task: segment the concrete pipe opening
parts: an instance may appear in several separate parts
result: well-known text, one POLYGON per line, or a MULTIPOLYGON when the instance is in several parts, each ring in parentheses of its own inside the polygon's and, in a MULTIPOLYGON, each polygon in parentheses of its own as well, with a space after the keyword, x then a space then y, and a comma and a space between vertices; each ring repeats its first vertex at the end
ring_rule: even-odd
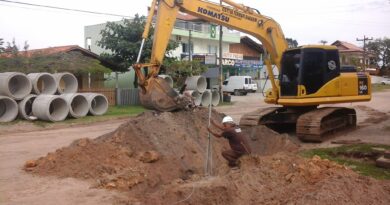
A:
POLYGON ((32 93, 37 94, 54 95, 57 90, 57 83, 55 78, 52 74, 48 73, 31 73, 27 75, 30 79, 32 83, 32 93))
POLYGON ((67 103, 66 100, 59 96, 53 95, 41 95, 37 96, 33 103, 32 109, 34 117, 35 116, 39 118, 37 119, 48 121, 56 122, 65 120, 68 115, 69 111, 69 108, 67 103))
POLYGON ((187 95, 192 97, 194 101, 194 103, 196 106, 200 106, 201 104, 202 99, 202 95, 197 91, 191 90, 186 90, 188 91, 183 92, 187 95))
POLYGON ((211 92, 212 98, 211 102, 212 106, 217 106, 219 104, 220 100, 220 95, 218 91, 216 90, 214 90, 211 92))
POLYGON ((158 77, 160 77, 164 79, 169 85, 171 87, 173 87, 173 81, 172 77, 171 77, 168 75, 158 75, 158 77))
POLYGON ((18 113, 18 108, 17 103, 13 99, 6 96, 0 96, 0 122, 10 122, 14 120, 17 117, 18 113))
POLYGON ((82 93, 82 95, 86 97, 88 101, 89 105, 89 113, 92 115, 102 115, 106 113, 108 109, 108 101, 106 97, 104 95, 96 93, 82 93))
POLYGON ((0 73, 0 95, 2 95, 7 96, 16 100, 21 100, 29 94, 30 94, 32 87, 30 79, 24 74, 23 73, 15 72, 8 72, 4 73, 0 73))
POLYGON ((187 85, 186 89, 191 90, 195 90, 201 93, 205 92, 205 91, 207 87, 207 82, 205 77, 201 76, 190 76, 192 77, 187 77, 185 84, 187 85))
POLYGON ((206 91, 202 93, 201 102, 201 106, 202 106, 206 107, 210 105, 211 101, 211 92, 208 90, 206 90, 206 91))
POLYGON ((26 96, 23 100, 18 103, 19 115, 20 118, 27 120, 34 120, 37 118, 33 115, 32 111, 32 107, 33 103, 37 96, 38 95, 29 94, 31 95, 26 96))
POLYGON ((67 101, 69 108, 69 116, 76 118, 78 118, 83 117, 87 115, 89 111, 89 105, 88 101, 85 96, 84 96, 80 94, 62 94, 61 97, 67 101))
POLYGON ((59 94, 72 93, 76 93, 78 89, 78 83, 77 79, 73 74, 66 72, 64 73, 58 73, 54 74, 55 77, 57 81, 57 91, 59 94))

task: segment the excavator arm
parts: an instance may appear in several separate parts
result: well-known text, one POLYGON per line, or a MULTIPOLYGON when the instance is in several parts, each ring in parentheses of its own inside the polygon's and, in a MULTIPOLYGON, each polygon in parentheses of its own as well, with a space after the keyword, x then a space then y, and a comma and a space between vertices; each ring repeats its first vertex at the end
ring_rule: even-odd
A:
MULTIPOLYGON (((140 85, 142 89, 141 96, 141 102, 147 107, 164 111, 169 111, 174 109, 175 105, 179 99, 175 94, 164 85, 164 82, 157 78, 158 73, 163 61, 173 28, 179 11, 198 17, 213 23, 243 32, 253 36, 262 42, 265 51, 264 62, 270 77, 272 88, 272 92, 267 93, 267 101, 270 103, 276 103, 279 95, 272 68, 272 64, 276 65, 280 70, 282 54, 288 46, 279 24, 271 18, 263 15, 256 10, 246 6, 237 4, 229 0, 222 0, 228 5, 221 5, 213 2, 202 0, 157 0, 157 14, 154 33, 153 45, 150 63, 146 64, 135 64, 134 67, 140 80, 140 85), (145 78, 140 69, 144 67, 148 67, 149 72, 145 78), (168 106, 168 110, 163 108, 168 106)), ((154 10, 155 0, 153 0, 151 11, 148 20, 146 28, 151 24, 152 19, 150 15, 154 15, 154 10)))

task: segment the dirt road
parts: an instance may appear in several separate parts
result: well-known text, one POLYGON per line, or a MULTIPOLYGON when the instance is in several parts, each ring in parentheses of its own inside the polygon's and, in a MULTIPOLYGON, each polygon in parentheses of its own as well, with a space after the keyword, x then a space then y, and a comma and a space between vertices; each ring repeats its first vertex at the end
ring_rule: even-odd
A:
MULTIPOLYGON (((113 131, 127 119, 125 119, 108 122, 102 122, 90 125, 77 126, 68 128, 64 128, 39 131, 13 133, 0 131, 0 204, 55 204, 59 205, 64 204, 110 204, 119 197, 122 197, 120 193, 103 189, 91 189, 89 183, 71 178, 66 179, 62 179, 47 177, 35 177, 22 171, 21 168, 26 160, 37 158, 55 150, 60 147, 69 145, 73 140, 85 137, 90 138, 94 138, 106 133, 113 131)), ((390 144, 390 131, 386 129, 390 121, 375 120, 379 113, 385 113, 390 114, 390 108, 388 101, 390 98, 390 91, 386 92, 374 93, 372 102, 363 103, 345 104, 348 106, 354 106, 359 105, 358 109, 359 127, 360 128, 339 137, 344 139, 357 138, 369 142, 390 144)), ((243 113, 269 106, 263 102, 261 94, 256 93, 245 96, 232 97, 234 104, 230 106, 226 106, 218 107, 217 110, 232 116, 238 122, 243 113)), ((310 144, 305 146, 329 146, 329 141, 320 145, 316 144, 310 144)))
POLYGON ((89 189, 90 184, 86 182, 70 178, 64 179, 36 177, 26 173, 21 168, 26 160, 33 159, 44 156, 60 147, 68 145, 74 140, 83 137, 90 138, 94 138, 108 132, 113 131, 126 120, 119 120, 119 121, 99 123, 89 126, 85 126, 50 130, 46 131, 37 131, 13 134, 11 133, 0 135, 0 204, 55 204, 59 205, 66 204, 110 204, 118 194, 116 192, 112 192, 102 189, 89 189))

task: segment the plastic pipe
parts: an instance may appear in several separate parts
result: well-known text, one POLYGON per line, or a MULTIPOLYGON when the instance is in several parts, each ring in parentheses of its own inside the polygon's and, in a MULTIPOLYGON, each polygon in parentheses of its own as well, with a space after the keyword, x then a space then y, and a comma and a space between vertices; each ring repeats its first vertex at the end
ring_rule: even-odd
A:
POLYGON ((79 93, 84 96, 85 96, 88 102, 89 108, 89 113, 92 115, 102 115, 106 113, 108 109, 108 101, 106 97, 104 95, 96 93, 79 93))
POLYGON ((32 85, 32 93, 36 94, 40 94, 51 95, 55 94, 57 90, 57 84, 56 80, 52 74, 48 73, 31 73, 27 75, 31 81, 32 85))
POLYGON ((169 85, 171 87, 173 87, 173 80, 171 76, 167 75, 158 75, 158 77, 160 77, 164 79, 169 85))
POLYGON ((185 84, 187 85, 186 89, 191 90, 195 90, 201 93, 205 92, 205 91, 207 87, 207 82, 205 77, 201 76, 190 76, 192 77, 187 77, 185 84))
POLYGON ((10 122, 14 120, 17 117, 18 113, 18 107, 16 101, 9 97, 5 96, 0 96, 0 122, 10 122))
POLYGON ((19 115, 20 118, 27 120, 35 120, 36 118, 32 113, 32 105, 37 96, 38 95, 31 94, 27 96, 24 99, 18 103, 19 115))
POLYGON ((38 117, 38 119, 48 121, 56 122, 65 120, 68 115, 69 111, 69 108, 67 102, 62 97, 55 95, 38 95, 34 101, 33 103, 32 110, 34 116, 38 117))
POLYGON ((0 73, 0 95, 7 96, 16 100, 21 100, 29 94, 30 94, 32 87, 31 81, 29 79, 25 74, 17 72, 6 72, 4 73, 0 73))
POLYGON ((88 101, 85 96, 78 93, 73 94, 71 93, 69 94, 65 94, 59 95, 64 99, 65 99, 68 105, 69 109, 69 116, 73 117, 74 118, 78 118, 83 117, 87 115, 89 111, 89 106, 88 101))
POLYGON ((200 106, 201 104, 202 99, 202 95, 197 91, 192 90, 188 90, 184 92, 184 94, 192 97, 194 101, 194 103, 196 106, 200 106))
POLYGON ((204 90, 206 91, 202 93, 201 102, 201 106, 202 106, 206 107, 210 105, 210 101, 212 96, 211 97, 211 92, 208 90, 204 90))
POLYGON ((214 90, 212 91, 211 92, 212 97, 211 102, 212 106, 217 106, 219 104, 220 100, 220 95, 218 91, 216 90, 214 90))
POLYGON ((66 72, 62 73, 57 73, 53 74, 57 81, 57 91, 59 94, 72 93, 76 93, 78 90, 78 83, 77 79, 73 74, 66 72))

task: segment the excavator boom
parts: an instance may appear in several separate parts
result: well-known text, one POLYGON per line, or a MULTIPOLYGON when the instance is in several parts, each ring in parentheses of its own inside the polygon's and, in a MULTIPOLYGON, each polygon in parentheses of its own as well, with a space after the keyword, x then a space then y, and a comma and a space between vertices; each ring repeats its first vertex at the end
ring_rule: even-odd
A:
MULTIPOLYGON (((273 64, 280 68, 282 55, 288 46, 283 33, 278 23, 271 18, 263 15, 255 9, 237 4, 229 0, 223 0, 227 5, 221 5, 213 2, 202 0, 159 0, 157 3, 157 15, 155 25, 152 53, 149 64, 137 64, 133 66, 139 78, 139 84, 142 89, 141 94, 141 101, 146 107, 164 111, 174 110, 174 103, 184 101, 179 96, 173 95, 172 89, 169 89, 162 80, 157 77, 161 65, 162 65, 165 54, 178 13, 183 12, 206 20, 210 22, 243 32, 252 35, 262 42, 266 53, 264 60, 265 61, 272 85, 272 89, 271 96, 268 96, 269 102, 276 103, 278 96, 278 89, 275 81, 272 66, 273 64), (145 67, 148 67, 148 73, 146 77, 140 70, 145 67), (158 87, 161 89, 151 89, 158 87), (169 90, 162 90, 164 88, 169 90)), ((148 28, 152 20, 149 15, 154 15, 154 11, 149 13, 148 21, 145 28, 145 33, 148 28)), ((183 107, 183 105, 178 105, 178 107, 183 107)))

